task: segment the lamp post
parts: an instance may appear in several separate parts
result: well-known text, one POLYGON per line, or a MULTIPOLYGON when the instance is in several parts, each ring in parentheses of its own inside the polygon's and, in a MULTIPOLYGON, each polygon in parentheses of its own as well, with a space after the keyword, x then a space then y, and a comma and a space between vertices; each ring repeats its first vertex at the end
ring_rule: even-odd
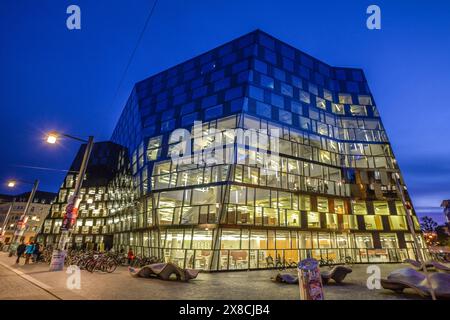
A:
POLYGON ((59 137, 64 137, 86 143, 86 147, 79 172, 76 182, 73 195, 69 197, 62 223, 60 230, 61 232, 59 241, 57 246, 53 252, 50 268, 50 271, 59 271, 63 269, 64 265, 66 245, 70 239, 72 229, 75 225, 78 214, 78 209, 81 199, 80 194, 82 185, 85 175, 89 159, 94 143, 94 136, 89 136, 88 140, 81 139, 67 134, 52 132, 47 137, 47 143, 54 144, 58 141, 59 137))
MULTIPOLYGON (((5 232, 6 232, 6 228, 9 218, 10 214, 15 203, 15 198, 13 198, 13 200, 10 205, 6 214, 5 219, 2 226, 0 236, 0 240, 3 240, 5 232)), ((8 184, 9 186, 9 183, 8 184)))
MULTIPOLYGON (((18 242, 20 242, 25 230, 28 217, 28 212, 30 207, 33 200, 39 184, 39 180, 35 180, 34 182, 30 182, 22 180, 12 180, 8 182, 8 187, 12 188, 15 187, 16 183, 19 182, 27 184, 32 184, 33 186, 32 190, 29 196, 25 207, 23 213, 17 222, 13 238, 9 249, 10 251, 10 256, 12 256, 18 245, 18 242)), ((8 217, 12 209, 12 205, 11 205, 7 215, 8 217)))

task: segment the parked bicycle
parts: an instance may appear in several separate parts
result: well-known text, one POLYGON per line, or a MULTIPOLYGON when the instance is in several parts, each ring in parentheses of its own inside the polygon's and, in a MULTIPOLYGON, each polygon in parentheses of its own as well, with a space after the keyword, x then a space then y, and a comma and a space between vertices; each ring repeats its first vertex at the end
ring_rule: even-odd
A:
POLYGON ((325 258, 325 260, 322 256, 321 259, 319 261, 319 266, 330 266, 334 264, 334 260, 333 259, 325 258))
POLYGON ((289 268, 295 268, 297 267, 297 263, 293 261, 286 261, 286 259, 281 260, 278 256, 276 263, 276 268, 281 271, 286 269, 289 268))
POLYGON ((130 266, 135 267, 141 267, 152 264, 156 263, 160 263, 163 262, 161 259, 154 256, 148 257, 142 257, 136 256, 131 262, 130 266))
POLYGON ((268 268, 276 268, 281 271, 286 269, 287 268, 293 268, 297 267, 297 262, 289 260, 289 261, 283 258, 282 260, 280 255, 278 255, 274 262, 272 255, 268 255, 270 256, 266 257, 266 263, 268 268))

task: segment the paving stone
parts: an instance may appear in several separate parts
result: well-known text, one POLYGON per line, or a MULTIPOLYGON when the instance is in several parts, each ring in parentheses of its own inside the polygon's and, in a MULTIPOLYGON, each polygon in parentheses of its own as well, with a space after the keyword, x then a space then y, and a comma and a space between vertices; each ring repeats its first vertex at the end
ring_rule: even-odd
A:
MULTIPOLYGON (((14 259, 0 252, 0 262, 8 265, 21 271, 49 287, 53 294, 63 299, 123 299, 127 300, 156 299, 208 299, 231 300, 238 299, 299 300, 299 294, 298 285, 281 284, 272 282, 269 278, 280 272, 276 270, 242 271, 211 273, 200 273, 198 278, 187 283, 154 279, 135 278, 130 276, 126 267, 119 267, 113 274, 93 273, 81 270, 81 289, 68 290, 66 283, 69 276, 65 271, 55 272, 49 272, 47 264, 14 265, 14 259)), ((366 285, 368 275, 366 271, 368 265, 354 265, 352 273, 348 275, 343 285, 338 285, 331 283, 325 287, 325 298, 331 300, 341 299, 346 300, 360 299, 365 300, 396 299, 421 299, 416 294, 407 294, 399 295, 384 289, 376 290, 369 290, 366 285)), ((50 299, 54 297, 0 265, 0 299, 50 299)), ((407 266, 402 264, 381 264, 380 266, 382 277, 387 276, 391 271, 407 266)), ((285 272, 297 272, 294 270, 289 270, 285 272)))

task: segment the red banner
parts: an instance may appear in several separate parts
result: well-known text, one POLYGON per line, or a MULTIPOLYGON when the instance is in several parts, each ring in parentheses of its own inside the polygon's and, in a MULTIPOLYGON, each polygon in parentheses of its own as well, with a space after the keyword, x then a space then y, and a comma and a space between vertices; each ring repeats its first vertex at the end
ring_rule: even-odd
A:
POLYGON ((78 205, 77 205, 79 201, 73 200, 74 199, 69 199, 69 203, 66 207, 65 214, 62 221, 61 230, 71 230, 76 223, 76 220, 78 216, 78 205))

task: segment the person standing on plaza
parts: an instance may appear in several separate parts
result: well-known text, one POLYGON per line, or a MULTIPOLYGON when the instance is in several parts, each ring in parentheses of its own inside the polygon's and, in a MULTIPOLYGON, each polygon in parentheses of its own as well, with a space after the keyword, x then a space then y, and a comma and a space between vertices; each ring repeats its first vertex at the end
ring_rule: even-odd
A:
POLYGON ((134 254, 131 248, 130 247, 127 255, 128 263, 130 266, 131 264, 131 263, 134 258, 134 254))
POLYGON ((41 250, 40 245, 36 240, 34 244, 33 254, 34 262, 38 262, 41 254, 41 250))
POLYGON ((29 264, 30 257, 31 257, 34 251, 34 244, 35 243, 31 242, 26 246, 25 253, 25 264, 29 264))
POLYGON ((25 246, 24 241, 21 241, 20 245, 17 247, 16 252, 17 256, 16 263, 17 265, 20 261, 20 259, 23 255, 26 249, 26 244, 25 246))

